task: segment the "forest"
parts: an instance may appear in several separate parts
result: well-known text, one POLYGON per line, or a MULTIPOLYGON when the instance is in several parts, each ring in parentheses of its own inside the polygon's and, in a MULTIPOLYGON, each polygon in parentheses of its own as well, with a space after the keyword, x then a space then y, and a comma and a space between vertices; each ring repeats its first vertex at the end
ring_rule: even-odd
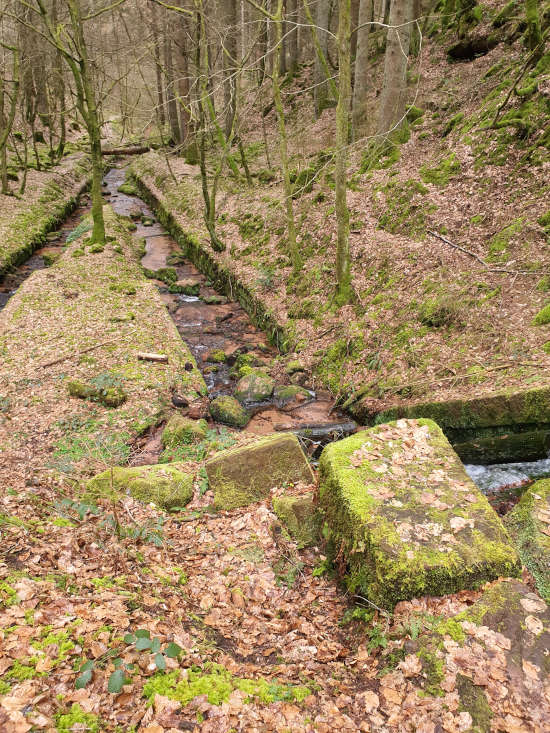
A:
POLYGON ((0 0, 0 732, 217 733, 546 733, 550 718, 550 385, 550 118, 550 0, 0 0))

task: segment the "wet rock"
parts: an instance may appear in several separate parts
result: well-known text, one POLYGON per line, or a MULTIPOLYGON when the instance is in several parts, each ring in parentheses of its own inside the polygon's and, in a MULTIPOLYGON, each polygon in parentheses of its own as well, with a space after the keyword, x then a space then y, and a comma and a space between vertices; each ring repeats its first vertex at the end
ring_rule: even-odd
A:
POLYGON ((250 417, 248 413, 236 399, 230 396, 220 396, 212 401, 209 408, 210 414, 215 421, 231 426, 242 428, 248 424, 250 417))
POLYGON ((304 368, 299 360, 295 360, 288 362, 285 370, 288 375, 292 375, 298 372, 303 372, 304 368))
POLYGON ((192 499, 194 475, 184 470, 183 464, 173 463, 127 468, 115 467, 97 475, 88 481, 86 485, 87 492, 94 496, 110 496, 112 491, 116 493, 128 493, 136 499, 147 503, 151 502, 163 508, 168 509, 186 505, 192 499))
POLYGON ((314 475, 296 437, 292 435, 274 434, 246 446, 242 446, 222 452, 206 462, 205 466, 210 486, 214 492, 216 506, 222 509, 231 509, 249 504, 266 498, 274 487, 298 482, 313 483, 314 475))
POLYGON ((91 384, 78 380, 72 380, 67 382, 67 389, 70 396, 97 402, 107 407, 118 407, 126 401, 127 395, 121 387, 117 386, 108 387, 103 389, 91 384))
POLYGON ((347 566, 346 581, 351 591, 361 594, 376 604, 391 610, 398 601, 426 595, 439 596, 480 585, 495 578, 518 575, 521 567, 516 553, 500 520, 483 495, 473 483, 439 427, 431 420, 400 420, 360 432, 324 448, 320 461, 320 509, 324 510, 331 556, 337 556, 347 566))
POLYGON ((516 706, 513 715, 513 731, 545 730, 550 714, 550 699, 545 691, 549 671, 548 652, 550 641, 550 610, 547 604, 517 580, 506 580, 493 585, 467 610, 449 619, 444 617, 432 624, 435 630, 422 634, 417 640, 406 642, 405 650, 408 654, 400 665, 407 676, 414 676, 426 695, 442 696, 456 685, 460 710, 470 715, 468 730, 483 732, 493 730, 495 720, 502 720, 502 730, 508 728, 503 719, 512 718, 506 714, 510 700, 522 700, 527 695, 533 704, 516 706))
POLYGON ((296 542, 299 548, 315 545, 319 540, 321 524, 321 518, 317 508, 314 503, 312 493, 302 496, 286 496, 274 497, 272 503, 274 512, 296 542))
POLYGON ((153 218, 147 216, 143 216, 142 215, 141 220, 142 225, 146 227, 150 227, 154 225, 155 221, 153 218))
POLYGON ((249 403, 260 402, 270 398, 273 392, 275 384, 274 379, 269 376, 262 371, 258 370, 253 370, 248 375, 241 378, 236 386, 235 396, 237 400, 242 403, 249 403))
POLYGON ((136 221, 140 220, 142 218, 143 214, 142 210, 138 205, 134 205, 129 208, 128 212, 128 216, 129 216, 131 220, 136 221))
POLYGON ((205 361, 215 363, 226 363, 226 356, 225 352, 221 349, 216 349, 207 353, 205 357, 205 361))
POLYGON ((536 482, 526 491, 514 509, 505 516, 504 522, 514 541, 523 562, 535 579, 539 592, 550 603, 550 479, 544 479, 536 482))
POLYGON ((198 443, 205 439, 207 426, 206 421, 196 421, 178 414, 174 414, 169 419, 162 433, 162 443, 164 447, 175 447, 179 445, 186 444, 198 443))
POLYGON ((300 386, 294 385, 280 385, 275 388, 273 395, 278 406, 283 406, 292 402, 302 402, 311 399, 311 395, 307 390, 300 386))
POLYGON ((216 294, 214 295, 208 295, 202 297, 203 302, 209 305, 225 305, 228 301, 227 297, 220 295, 216 294))
POLYGON ((200 282, 189 278, 187 279, 177 280, 175 283, 171 284, 169 289, 171 293, 175 293, 184 294, 190 296, 198 296, 200 289, 200 282))

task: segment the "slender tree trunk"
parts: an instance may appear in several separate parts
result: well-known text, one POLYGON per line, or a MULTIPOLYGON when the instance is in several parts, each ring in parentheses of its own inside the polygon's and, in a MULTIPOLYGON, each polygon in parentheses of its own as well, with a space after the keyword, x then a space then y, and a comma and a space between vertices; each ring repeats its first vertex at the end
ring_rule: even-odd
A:
POLYGON ((164 47, 164 62, 165 70, 168 119, 173 142, 178 146, 181 142, 181 133, 179 124, 178 107, 178 103, 176 97, 176 89, 173 66, 173 60, 172 41, 167 28, 165 28, 164 47))
POLYGON ((302 266, 302 261, 297 244, 291 181, 290 176, 285 118, 280 89, 280 57, 281 50, 280 41, 282 36, 283 20, 283 0, 277 0, 277 10, 274 16, 275 36, 275 48, 272 79, 275 111, 276 109, 279 133, 279 149, 284 185, 287 225, 288 249, 294 273, 298 273, 302 266))
MULTIPOLYGON (((316 117, 320 115, 327 104, 329 97, 329 87, 327 81, 327 73, 325 68, 318 53, 315 60, 314 73, 314 96, 316 117)), ((329 35, 323 29, 328 30, 329 25, 330 5, 330 0, 317 0, 315 19, 316 31, 321 52, 325 59, 328 58, 328 47, 329 35)))
POLYGON ((155 64, 158 106, 158 115, 161 126, 164 128, 166 121, 165 106, 163 88, 162 68, 161 66, 160 51, 158 27, 156 7, 155 3, 150 3, 151 13, 151 27, 153 39, 153 53, 155 64))
POLYGON ((351 27, 352 31, 351 38, 351 57, 352 61, 356 59, 357 51, 358 37, 356 29, 359 24, 360 0, 352 0, 351 5, 351 27))
POLYGON ((369 38, 374 9, 372 0, 360 0, 358 23, 359 29, 357 33, 357 52, 355 64, 355 80, 353 92, 352 116, 353 120, 353 139, 358 140, 367 133, 367 96, 369 76, 369 38))
POLYGON ((237 63, 237 31, 238 27, 237 4, 236 0, 222 0, 221 5, 223 24, 223 28, 225 32, 223 40, 223 51, 224 101, 225 133, 227 138, 231 134, 236 112, 237 81, 236 77, 237 63))
POLYGON ((287 38, 288 56, 288 69, 291 74, 295 74, 297 70, 299 62, 298 55, 298 30, 296 26, 298 19, 298 4, 297 0, 287 0, 287 13, 289 30, 290 32, 287 38))
POLYGON ((352 296, 351 285, 351 267, 349 243, 349 212, 347 204, 347 170, 349 131, 349 119, 351 96, 351 62, 350 58, 351 44, 350 32, 351 28, 351 0, 339 0, 338 49, 339 75, 339 89, 338 102, 336 110, 336 151, 335 170, 337 237, 336 270, 337 281, 336 300, 338 306, 350 302, 352 296))
POLYGON ((12 129, 15 116, 20 87, 20 66, 19 49, 15 47, 10 47, 6 45, 4 51, 11 51, 12 57, 12 85, 11 94, 8 98, 8 95, 2 72, 2 67, 0 67, 0 189, 1 193, 5 194, 9 193, 9 188, 7 170, 7 144, 9 135, 12 129))
MULTIPOLYGON (((527 24, 527 43, 529 50, 533 51, 541 43, 542 39, 540 20, 539 5, 538 0, 525 0, 525 8, 527 24)), ((541 49, 541 56, 542 54, 542 47, 541 49)))
POLYGON ((192 138, 190 107, 190 75, 188 57, 188 41, 187 37, 188 33, 188 25, 186 19, 182 18, 179 21, 176 47, 177 53, 176 73, 178 78, 179 112, 179 122, 181 141, 188 146, 192 138))
MULTIPOLYGON (((66 122, 65 99, 65 79, 62 55, 58 49, 54 49, 54 86, 58 111, 59 125, 59 139, 56 152, 56 157, 59 161, 63 157, 66 141, 66 122)), ((57 0, 53 0, 52 7, 52 21, 55 27, 58 21, 57 8, 57 0)))
POLYGON ((388 31, 384 67, 384 81, 381 95, 378 128, 379 135, 389 133, 400 125, 405 112, 407 84, 406 76, 411 30, 411 24, 414 0, 404 0, 397 2, 392 2, 390 10, 390 27, 388 31))

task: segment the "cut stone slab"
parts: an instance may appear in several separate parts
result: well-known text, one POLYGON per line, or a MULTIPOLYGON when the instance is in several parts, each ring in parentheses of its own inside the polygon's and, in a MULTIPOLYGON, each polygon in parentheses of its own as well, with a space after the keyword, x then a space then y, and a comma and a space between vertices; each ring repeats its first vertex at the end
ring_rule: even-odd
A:
POLYGON ((115 386, 102 389, 88 383, 77 380, 69 380, 67 383, 67 389, 70 396, 97 402, 107 407, 117 408, 127 400, 127 395, 121 387, 115 386))
POLYGON ((236 399, 243 403, 251 403, 260 402, 270 398, 273 393, 275 383, 274 379, 259 370, 253 370, 247 375, 242 377, 237 384, 235 395, 236 399))
POLYGON ((499 577, 516 576, 521 568, 518 557, 499 518, 483 495, 466 474, 463 466, 439 427, 432 420, 400 420, 363 431, 326 447, 320 458, 320 507, 325 513, 330 555, 346 565, 345 579, 351 591, 363 595, 378 605, 391 609, 399 601, 426 595, 438 596, 464 589, 471 589, 499 577))
POLYGON ((318 509, 314 503, 312 493, 302 496, 289 496, 285 495, 272 498, 273 510, 290 535, 296 542, 299 548, 309 547, 318 543, 320 535, 321 523, 318 509))
POLYGON ((185 444, 199 443, 206 438, 206 433, 207 425, 204 420, 198 421, 193 420, 176 413, 170 417, 163 431, 161 440, 164 447, 174 447, 185 444))
POLYGON ((442 618, 433 631, 423 634, 413 642, 406 642, 405 649, 409 654, 400 665, 408 677, 416 673, 416 681, 423 689, 424 694, 442 697, 458 693, 458 711, 471 716, 467 730, 479 733, 488 733, 493 730, 512 731, 547 731, 550 718, 550 698, 547 688, 550 670, 550 609, 546 603, 520 581, 508 580, 494 584, 467 610, 451 618, 442 618), (510 702, 528 700, 529 704, 514 704, 512 716, 510 702))
POLYGON ((314 474, 296 436, 288 434, 275 433, 253 443, 225 451, 208 460, 205 465, 210 487, 214 491, 215 503, 219 508, 227 510, 246 505, 262 500, 269 495, 272 488, 289 483, 303 482, 309 484, 314 482, 314 474))
POLYGON ((242 428, 246 426, 250 419, 250 415, 235 398, 228 396, 221 396, 214 399, 210 404, 209 408, 210 414, 215 421, 231 426, 242 428))
POLYGON ((306 401, 311 399, 312 397, 311 393, 303 387, 296 385, 281 385, 276 387, 273 394, 275 400, 278 405, 283 406, 294 401, 306 401))
POLYGON ((380 410, 379 402, 366 395, 359 394, 355 401, 351 399, 343 406, 362 424, 382 423, 401 418, 415 419, 426 418, 434 420, 442 428, 464 462, 499 462, 508 460, 535 460, 546 456, 550 439, 550 387, 538 387, 527 390, 511 389, 478 397, 440 401, 420 401, 410 404, 401 404, 380 410), (528 442, 524 442, 523 453, 518 449, 525 433, 529 433, 528 442))
MULTIPOLYGON (((170 464, 158 464, 127 468, 121 467, 114 467, 112 471, 112 488, 117 492, 130 493, 134 498, 147 503, 151 502, 165 509, 184 506, 190 501, 193 495, 193 488, 194 474, 183 471, 183 464, 174 463, 170 464)), ((86 485, 86 489, 89 494, 96 496, 108 496, 111 491, 111 470, 108 469, 89 480, 86 485)))
POLYGON ((514 541, 522 561, 534 577, 537 585, 537 589, 546 601, 550 603, 550 479, 545 479, 536 482, 525 492, 520 501, 513 510, 506 515, 504 522, 514 541))

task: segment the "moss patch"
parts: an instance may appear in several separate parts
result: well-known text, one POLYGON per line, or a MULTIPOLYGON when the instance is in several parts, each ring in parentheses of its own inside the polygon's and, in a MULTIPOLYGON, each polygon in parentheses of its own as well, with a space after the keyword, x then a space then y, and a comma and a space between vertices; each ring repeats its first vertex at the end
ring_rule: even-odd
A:
POLYGON ((320 516, 313 500, 313 495, 309 494, 304 496, 282 496, 273 498, 273 510, 279 519, 288 531, 292 538, 296 541, 299 548, 315 545, 319 541, 321 523, 320 516))

